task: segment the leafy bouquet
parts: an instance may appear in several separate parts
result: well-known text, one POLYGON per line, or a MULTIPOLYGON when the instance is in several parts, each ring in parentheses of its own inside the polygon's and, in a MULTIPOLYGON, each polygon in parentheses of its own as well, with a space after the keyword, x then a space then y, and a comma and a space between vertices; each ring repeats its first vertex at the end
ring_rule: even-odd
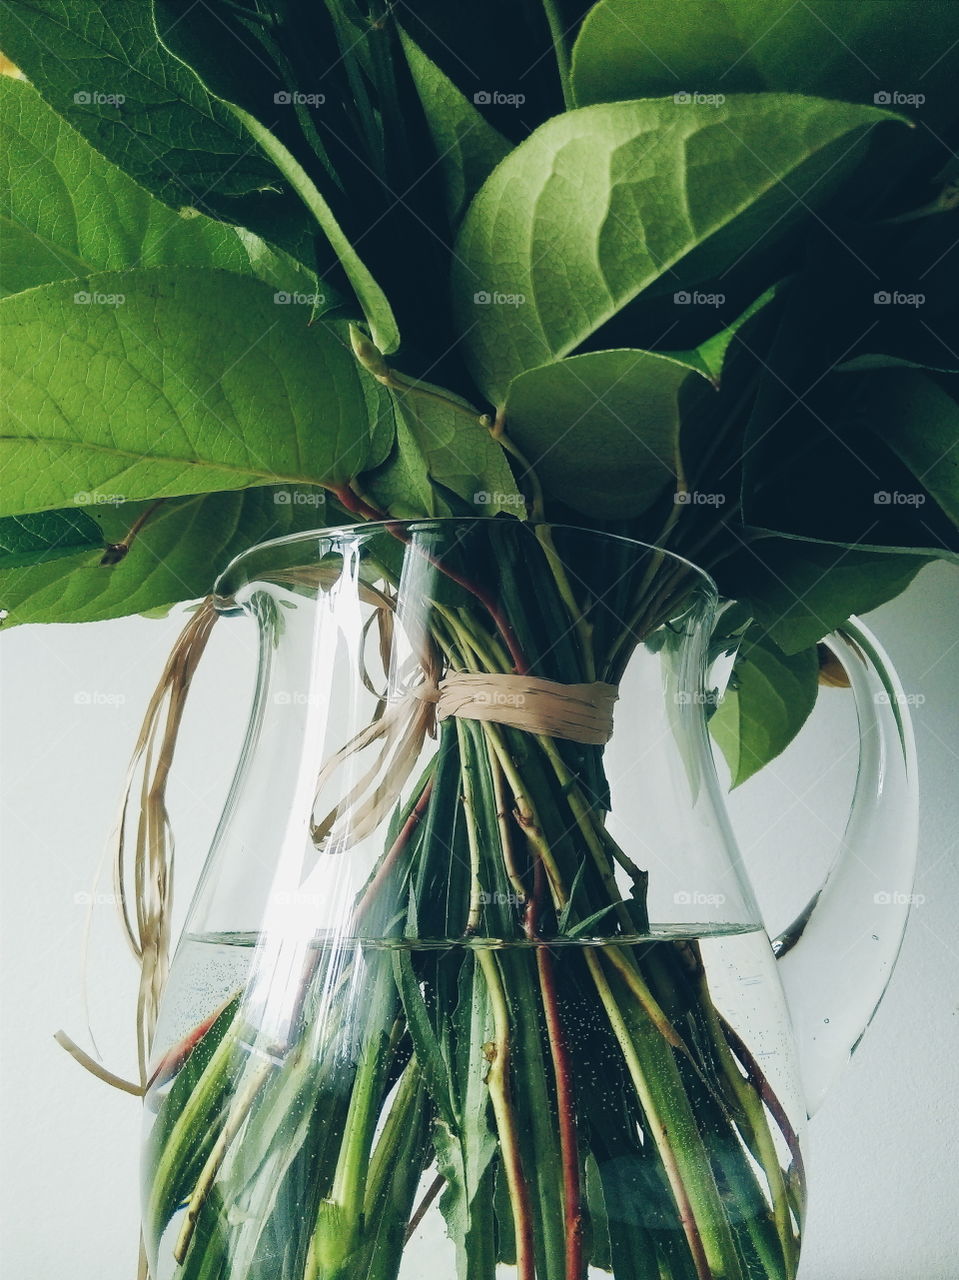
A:
MULTIPOLYGON (((556 524, 626 535, 708 569, 728 602, 715 644, 737 654, 729 691, 709 723, 739 783, 786 747, 811 710, 820 684, 819 639, 850 616, 897 595, 925 563, 959 550, 959 259, 956 243, 959 8, 936 0, 642 0, 383 3, 379 0, 168 0, 106 8, 65 0, 8 0, 2 47, 20 73, 2 77, 4 515, 0 523, 0 604, 9 623, 95 620, 160 610, 207 593, 213 573, 258 541, 323 525, 473 515, 532 529, 542 596, 535 611, 511 593, 496 533, 456 574, 467 595, 429 620, 435 663, 448 672, 615 684, 627 655, 673 616, 676 561, 651 553, 604 630, 548 532, 556 524), (543 666, 558 634, 573 634, 559 668, 543 666)), ((162 901, 149 998, 141 1004, 141 1088, 151 1077, 157 1110, 145 1235, 158 1280, 167 1276, 167 1236, 176 1218, 175 1274, 189 1279, 395 1277, 421 1217, 416 1190, 430 1168, 462 1276, 581 1277, 591 1268, 649 1280, 795 1275, 803 1196, 794 1133, 752 1056, 713 1008, 694 942, 646 947, 640 871, 606 832, 601 750, 459 721, 444 724, 435 760, 391 816, 384 855, 393 874, 402 835, 402 896, 426 928, 424 887, 445 876, 447 917, 430 925, 437 937, 576 938, 611 911, 623 944, 562 959, 559 978, 544 946, 533 963, 464 946, 445 969, 427 956, 371 962, 367 1030, 344 1007, 316 1032, 317 967, 276 1071, 251 1077, 240 1050, 254 1036, 240 993, 150 1074, 146 1060, 165 948, 162 901), (608 1108, 581 1116, 563 1016, 599 1037, 615 1065, 608 1108), (431 831, 460 805, 468 879, 455 883, 431 831), (656 1221, 642 1225, 619 1212, 622 1167, 635 1158, 656 1221), (356 1052, 333 1074, 319 1044, 338 1021, 352 1025, 356 1052), (479 882, 501 884, 510 908, 478 924, 479 882), (260 1155, 232 1165, 240 1189, 231 1205, 223 1155, 239 1139, 260 1155)), ((202 611, 178 657, 190 666, 210 620, 202 611)))

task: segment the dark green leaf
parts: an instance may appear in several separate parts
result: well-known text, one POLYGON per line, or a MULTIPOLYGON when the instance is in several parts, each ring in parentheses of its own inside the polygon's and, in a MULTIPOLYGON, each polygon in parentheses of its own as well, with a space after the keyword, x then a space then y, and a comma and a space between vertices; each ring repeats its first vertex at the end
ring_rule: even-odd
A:
POLYGON ((384 391, 356 362, 346 340, 346 325, 321 322, 309 327, 308 308, 280 304, 270 286, 225 272, 161 270, 96 275, 87 279, 49 285, 2 300, 0 314, 5 323, 3 359, 8 425, 0 446, 8 471, 4 504, 7 515, 85 502, 78 494, 133 500, 275 483, 340 484, 385 456, 393 436, 384 391))
POLYGON ((492 402, 502 405, 510 382, 519 374, 569 354, 641 292, 697 251, 681 282, 684 286, 718 275, 774 227, 777 233, 826 191, 820 180, 865 129, 892 116, 877 109, 782 95, 729 98, 721 107, 648 100, 590 107, 548 121, 499 165, 472 203, 459 233, 453 270, 455 310, 475 378, 492 402))
POLYGON ((812 645, 845 622, 850 615, 864 613, 899 595, 930 559, 921 557, 854 550, 823 544, 771 538, 758 541, 716 567, 715 574, 722 592, 743 602, 761 630, 786 653, 794 654, 812 645))
POLYGON ((105 545, 101 526, 82 510, 61 510, 15 516, 0 519, 0 571, 11 569, 21 566, 39 564, 99 548, 102 552, 105 545))
POLYGON ((767 638, 748 633, 737 656, 729 688, 709 722, 710 729, 729 766, 733 787, 741 784, 782 752, 795 737, 815 705, 818 688, 818 660, 815 646, 791 655, 785 654, 767 638))
POLYGON ((876 415, 874 429, 913 474, 924 491, 928 492, 955 525, 959 527, 959 404, 954 396, 959 387, 955 378, 951 379, 954 394, 949 394, 944 385, 918 372, 900 370, 892 372, 872 374, 869 384, 876 415))
POLYGON ((455 85, 406 33, 400 30, 402 44, 444 175, 450 220, 455 224, 465 206, 495 167, 511 149, 511 144, 491 126, 455 85))

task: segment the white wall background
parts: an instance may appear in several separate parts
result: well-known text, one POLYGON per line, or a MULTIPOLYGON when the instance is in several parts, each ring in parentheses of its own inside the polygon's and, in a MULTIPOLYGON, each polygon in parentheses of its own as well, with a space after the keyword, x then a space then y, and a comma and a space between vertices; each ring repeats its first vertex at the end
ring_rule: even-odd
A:
MULTIPOLYGON (((102 1086, 72 1062, 51 1037, 62 1026, 86 1046, 80 958, 87 912, 82 899, 92 885, 143 708, 182 619, 180 614, 164 622, 129 619, 93 626, 26 627, 1 636, 3 781, 0 1028, 0 1270, 9 1277, 133 1280, 136 1256, 138 1101, 102 1086)), ((925 699, 915 712, 923 792, 918 892, 926 900, 913 909, 902 957, 883 1006, 852 1065, 810 1127, 811 1202, 802 1280, 955 1280, 959 1272, 959 1185, 957 1088, 959 1077, 959 570, 938 565, 923 572, 907 594, 869 619, 900 670, 906 690, 925 699)), ((855 732, 847 694, 826 693, 811 725, 778 764, 732 796, 731 810, 771 929, 782 925, 816 885, 840 833, 852 783, 852 756, 834 767, 855 732)), ((247 707, 252 669, 251 636, 241 622, 218 627, 194 693, 173 796, 180 832, 180 905, 185 905, 230 774, 247 707)), ((88 965, 91 1019, 103 1057, 114 1070, 133 1074, 132 1005, 136 971, 115 930, 112 905, 95 905, 88 965)))

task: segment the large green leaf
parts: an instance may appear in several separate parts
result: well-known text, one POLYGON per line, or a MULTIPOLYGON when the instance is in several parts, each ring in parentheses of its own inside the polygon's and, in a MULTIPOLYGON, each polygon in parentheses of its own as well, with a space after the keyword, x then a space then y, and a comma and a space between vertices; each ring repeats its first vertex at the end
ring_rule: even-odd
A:
POLYGON ((856 550, 789 539, 767 538, 754 543, 740 553, 721 562, 713 572, 723 593, 744 602, 762 632, 786 653, 794 654, 812 645, 845 622, 850 615, 866 612, 899 595, 930 558, 856 550))
POLYGON ((697 251, 674 285, 684 288, 722 272, 774 227, 777 233, 825 193, 822 179, 867 128, 892 116, 878 109, 786 95, 733 96, 720 106, 654 100, 587 107, 547 121, 497 167, 470 206, 457 240, 453 276, 454 303, 468 358, 480 387, 499 406, 513 377, 572 352, 631 300, 697 251))
MULTIPOLYGON (((573 82, 577 103, 585 104, 683 92, 728 93, 747 91, 799 92, 872 103, 876 94, 921 94, 930 95, 930 72, 944 73, 949 48, 959 36, 959 10, 951 0, 885 0, 863 4, 842 0, 636 0, 601 0, 586 18, 573 51, 573 82)), ((933 101, 930 105, 940 115, 944 104, 933 101)))
POLYGON ((523 373, 510 386, 506 406, 508 429, 541 480, 547 493, 581 512, 598 517, 613 518, 641 515, 677 478, 680 418, 679 391, 686 379, 699 373, 678 359, 643 351, 615 350, 579 355, 523 373))
POLYGON ((70 505, 82 494, 134 500, 282 482, 340 485, 383 457, 391 445, 392 425, 384 390, 354 361, 342 323, 307 324, 307 308, 277 304, 270 286, 225 272, 162 269, 102 274, 73 282, 51 284, 0 301, 0 317, 5 323, 2 362, 7 419, 0 447, 7 472, 3 508, 6 515, 70 505))
MULTIPOLYGON (((125 557, 114 565, 101 565, 103 545, 120 541, 151 503, 105 504, 90 508, 92 516, 76 512, 44 513, 42 518, 83 516, 97 528, 100 545, 50 562, 8 568, 6 556, 0 557, 0 608, 8 615, 3 624, 95 621, 163 608, 204 596, 233 557, 259 541, 327 524, 323 490, 306 487, 268 487, 174 499, 156 509, 139 532, 125 557)), ((10 521, 2 521, 0 529, 8 528, 10 521)))
POLYGON ((44 102, 33 86, 6 76, 0 79, 0 213, 3 247, 0 263, 2 293, 13 293, 41 284, 116 268, 165 265, 217 267, 253 274, 292 294, 315 294, 314 277, 287 255, 273 250, 253 235, 194 211, 176 213, 108 161, 44 102))
POLYGON ((511 149, 511 144, 493 128, 444 73, 401 28, 400 37, 414 83, 424 110, 445 180, 448 210, 451 221, 455 223, 463 209, 494 168, 511 149))
POLYGON ((709 722, 712 734, 726 758, 734 788, 741 784, 782 752, 794 738, 814 707, 818 690, 818 660, 815 646, 787 656, 767 638, 748 633, 737 656, 729 688, 709 722))
POLYGON ((0 519, 0 570, 48 562, 60 558, 88 552, 97 547, 102 555, 105 545, 102 529, 84 510, 68 510, 48 511, 0 519))

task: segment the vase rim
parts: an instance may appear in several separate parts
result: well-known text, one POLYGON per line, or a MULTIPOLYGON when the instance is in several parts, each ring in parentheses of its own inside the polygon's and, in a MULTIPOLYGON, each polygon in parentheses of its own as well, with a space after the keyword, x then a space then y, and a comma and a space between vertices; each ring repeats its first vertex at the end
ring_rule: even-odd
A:
POLYGON ((534 522, 516 519, 505 520, 497 516, 469 516, 427 517, 376 520, 360 523, 343 523, 303 530, 254 543, 234 557, 215 579, 212 591, 214 602, 228 612, 234 611, 233 597, 238 587, 256 580, 257 574, 248 574, 246 566, 264 552, 323 539, 362 540, 393 528, 400 528, 408 532, 472 525, 483 525, 531 531, 540 528, 627 545, 645 552, 653 552, 691 571, 714 606, 721 600, 718 586, 709 572, 687 557, 653 543, 621 534, 553 521, 534 522), (242 572, 242 584, 234 580, 238 571, 242 572))

